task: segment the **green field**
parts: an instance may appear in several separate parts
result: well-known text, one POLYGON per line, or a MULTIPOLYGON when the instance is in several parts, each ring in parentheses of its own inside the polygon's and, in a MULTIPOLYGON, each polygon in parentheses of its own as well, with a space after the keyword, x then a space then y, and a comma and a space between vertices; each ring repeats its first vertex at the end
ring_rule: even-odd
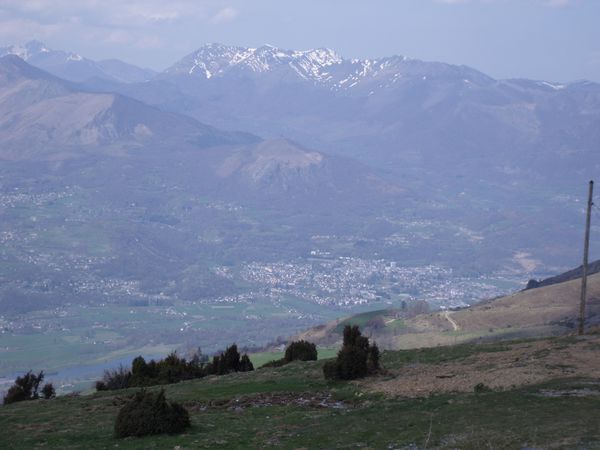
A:
MULTIPOLYGON (((209 378, 166 386, 167 397, 183 403, 191 413, 192 428, 183 435, 140 438, 114 439, 112 431, 120 399, 131 392, 99 393, 79 397, 67 396, 48 401, 42 400, 0 407, 0 448, 22 449, 39 448, 84 449, 119 448, 152 449, 175 448, 218 448, 235 449, 254 448, 315 449, 354 448, 387 449, 417 448, 506 449, 539 448, 600 448, 600 422, 598 418, 600 385, 597 379, 561 379, 539 385, 482 394, 456 393, 424 396, 420 398, 397 398, 368 393, 369 384, 387 377, 379 376, 362 383, 327 383, 321 373, 323 361, 303 363, 293 363, 283 367, 209 378), (592 396, 541 396, 544 390, 565 391, 581 389, 582 385, 592 396)), ((503 347, 496 345, 470 346, 464 345, 457 348, 439 348, 383 353, 383 362, 386 367, 398 369, 414 361, 425 359, 432 363, 461 359, 479 352, 503 351, 503 347)))
MULTIPOLYGON (((94 306, 74 306, 65 309, 65 316, 58 317, 51 311, 38 311, 30 314, 30 323, 42 322, 47 326, 47 330, 39 331, 32 329, 26 332, 0 334, 0 377, 29 370, 43 370, 53 372, 76 367, 97 365, 143 354, 147 356, 166 356, 170 351, 178 350, 184 353, 199 347, 207 354, 219 351, 235 342, 240 346, 247 345, 261 346, 268 343, 274 335, 297 332, 312 325, 312 320, 299 320, 287 311, 292 309, 327 320, 333 320, 339 312, 334 310, 323 310, 317 315, 318 306, 289 297, 283 297, 277 305, 267 300, 250 304, 238 303, 223 306, 206 304, 180 303, 163 307, 136 307, 116 305, 94 306), (265 333, 264 322, 268 318, 271 328, 265 333)), ((259 365, 268 361, 260 360, 259 365)))

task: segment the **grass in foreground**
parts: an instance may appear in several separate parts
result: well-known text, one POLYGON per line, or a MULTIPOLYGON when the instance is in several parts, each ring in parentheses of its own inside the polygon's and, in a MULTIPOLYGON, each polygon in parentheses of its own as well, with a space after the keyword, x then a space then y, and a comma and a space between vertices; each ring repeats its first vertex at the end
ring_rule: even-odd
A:
MULTIPOLYGON (((79 397, 64 397, 49 401, 35 401, 0 407, 0 448, 28 449, 37 447, 56 448, 175 448, 311 448, 451 448, 600 448, 600 395, 599 380, 580 379, 558 380, 543 385, 501 392, 436 395, 421 399, 386 398, 361 392, 358 385, 350 383, 326 383, 321 374, 322 361, 308 363, 295 363, 279 368, 205 379, 166 386, 166 397, 184 404, 190 412, 193 427, 184 435, 141 438, 115 439, 112 430, 122 396, 132 392, 102 393, 79 397), (585 396, 552 396, 553 392, 587 392, 585 396)), ((383 360, 400 367, 402 362, 416 357, 418 350, 411 356, 406 352, 386 352, 383 360)), ((438 347, 426 353, 430 361, 443 360, 450 350, 438 347)), ((495 351, 484 346, 472 346, 450 356, 457 358, 480 351, 495 351)))

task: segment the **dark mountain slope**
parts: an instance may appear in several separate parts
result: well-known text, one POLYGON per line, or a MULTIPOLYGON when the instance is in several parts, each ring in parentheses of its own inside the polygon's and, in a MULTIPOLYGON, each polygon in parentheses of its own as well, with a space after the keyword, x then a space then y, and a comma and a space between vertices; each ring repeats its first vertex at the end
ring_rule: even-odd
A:
POLYGON ((161 111, 120 95, 92 93, 79 90, 74 86, 29 65, 16 56, 9 55, 0 59, 0 143, 1 147, 0 158, 14 160, 60 159, 88 152, 119 153, 133 148, 160 146, 175 148, 188 147, 199 147, 257 141, 255 136, 222 132, 187 117, 161 111))

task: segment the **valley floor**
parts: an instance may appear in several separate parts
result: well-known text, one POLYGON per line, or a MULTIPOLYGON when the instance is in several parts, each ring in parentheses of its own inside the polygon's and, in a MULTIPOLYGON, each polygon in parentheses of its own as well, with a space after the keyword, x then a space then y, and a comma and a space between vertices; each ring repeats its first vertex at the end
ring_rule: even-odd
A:
POLYGON ((183 435, 118 440, 113 437, 114 420, 123 398, 134 390, 61 397, 48 401, 39 400, 0 407, 0 448, 146 448, 230 448, 334 449, 339 448, 390 449, 460 448, 465 449, 496 448, 500 449, 543 448, 600 448, 600 336, 590 335, 582 338, 570 337, 489 344, 465 344, 427 349, 386 352, 382 355, 385 371, 382 375, 351 383, 327 383, 322 376, 322 362, 294 363, 284 367, 203 379, 164 387, 168 398, 184 403, 191 415, 192 428, 183 435), (473 392, 480 382, 492 389, 480 388, 473 392))

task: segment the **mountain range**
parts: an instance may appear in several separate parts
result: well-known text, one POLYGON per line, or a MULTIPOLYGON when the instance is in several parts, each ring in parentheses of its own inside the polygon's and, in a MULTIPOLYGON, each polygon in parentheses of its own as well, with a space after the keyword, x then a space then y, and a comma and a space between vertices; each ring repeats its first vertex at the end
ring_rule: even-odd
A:
POLYGON ((149 69, 143 69, 116 59, 94 61, 75 53, 50 49, 43 43, 39 41, 30 41, 23 45, 13 45, 0 47, 0 56, 16 55, 29 63, 46 71, 56 76, 70 81, 81 82, 92 79, 116 82, 142 82, 153 78, 157 73, 149 69))
POLYGON ((203 164, 197 168, 204 177, 219 181, 222 194, 232 189, 231 198, 243 198, 245 193, 238 190, 254 186, 266 195, 292 192, 325 196, 328 190, 338 193, 360 189, 363 195, 370 187, 379 192, 389 191, 397 193, 402 190, 380 180, 365 166, 338 156, 330 156, 306 149, 285 139, 264 140, 249 133, 222 131, 203 124, 188 116, 160 110, 119 94, 99 93, 83 90, 79 85, 62 80, 30 65, 14 54, 0 58, 0 158, 13 161, 53 161, 84 157, 91 154, 96 157, 127 155, 144 160, 144 152, 157 151, 162 158, 169 159, 168 153, 190 151, 201 157, 203 164), (347 176, 352 173, 351 183, 347 176))
POLYGON ((469 67, 422 61, 398 56, 376 59, 344 59, 331 50, 289 51, 269 46, 249 48, 210 44, 185 57, 147 83, 123 85, 111 88, 161 108, 187 114, 212 125, 249 131, 264 136, 284 135, 307 145, 358 158, 367 163, 404 173, 409 169, 434 170, 445 175, 469 175, 474 171, 487 171, 487 178, 510 180, 526 177, 553 177, 568 169, 579 175, 591 174, 598 166, 594 151, 598 136, 600 85, 585 81, 566 84, 526 80, 496 80, 469 67))
MULTIPOLYGON (((60 147, 62 154, 81 144, 117 153, 126 147, 181 147, 199 139, 212 146, 248 140, 272 139, 328 156, 319 163, 299 167, 259 157, 262 168, 248 161, 257 151, 238 151, 226 158, 229 169, 215 169, 215 174, 229 173, 236 184, 261 181, 263 192, 286 192, 292 180, 305 180, 299 191, 315 191, 312 170, 322 166, 321 186, 346 184, 346 188, 333 190, 348 192, 353 180, 345 166, 361 167, 364 182, 386 192, 410 192, 412 200, 420 203, 420 215, 446 221, 461 217, 462 225, 487 240, 509 240, 516 253, 536 252, 541 266, 561 265, 559 254, 575 258, 571 247, 560 243, 574 232, 577 217, 565 211, 577 208, 567 200, 579 196, 581 183, 594 176, 600 166, 594 144, 600 139, 600 85, 583 81, 565 84, 527 80, 496 80, 472 68, 397 56, 369 59, 348 59, 327 48, 303 51, 287 50, 267 45, 255 48, 208 44, 181 59, 159 74, 132 68, 140 75, 130 77, 106 70, 106 65, 69 52, 53 50, 36 40, 25 45, 4 47, 0 53, 19 55, 31 64, 72 82, 48 81, 43 96, 54 88, 72 93, 36 99, 33 86, 24 85, 4 96, 5 119, 4 154, 21 154, 60 147), (527 225, 510 236, 495 225, 516 216, 527 225), (546 236, 533 235, 531 225, 545 215, 546 236), (230 169, 241 160, 251 165, 245 170, 230 169), (73 108, 83 95, 86 107, 73 108), (30 98, 32 105, 21 104, 20 98, 30 98), (272 171, 282 168, 289 173, 283 176, 272 171), (270 189, 265 179, 276 182, 270 189), (60 125, 51 121, 61 116, 60 125), (217 130, 240 130, 245 133, 217 130)), ((281 146, 284 161, 290 155, 287 144, 281 146)), ((345 198, 361 199, 360 191, 345 198)))

